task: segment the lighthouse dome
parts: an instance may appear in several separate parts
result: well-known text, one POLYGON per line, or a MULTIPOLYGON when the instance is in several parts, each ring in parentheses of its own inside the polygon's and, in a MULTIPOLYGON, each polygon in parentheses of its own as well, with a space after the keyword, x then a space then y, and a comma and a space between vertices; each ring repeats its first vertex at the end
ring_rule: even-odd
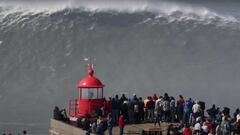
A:
POLYGON ((83 78, 78 84, 77 87, 80 88, 102 88, 104 86, 101 81, 97 78, 92 75, 94 75, 94 71, 93 69, 89 69, 88 72, 88 77, 83 78))

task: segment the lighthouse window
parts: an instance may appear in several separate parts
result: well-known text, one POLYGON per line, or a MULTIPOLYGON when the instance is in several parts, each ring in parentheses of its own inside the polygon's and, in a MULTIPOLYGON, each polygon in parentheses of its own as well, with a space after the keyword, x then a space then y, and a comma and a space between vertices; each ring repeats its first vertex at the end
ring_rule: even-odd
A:
POLYGON ((103 98, 102 95, 102 88, 98 88, 98 98, 103 98))
POLYGON ((89 88, 89 93, 88 98, 91 99, 96 99, 97 97, 97 89, 93 88, 89 88))
POLYGON ((82 97, 83 99, 87 99, 88 97, 88 89, 87 88, 83 88, 82 91, 82 97))
POLYGON ((97 97, 97 89, 93 88, 83 88, 82 91, 82 99, 96 99, 97 97))

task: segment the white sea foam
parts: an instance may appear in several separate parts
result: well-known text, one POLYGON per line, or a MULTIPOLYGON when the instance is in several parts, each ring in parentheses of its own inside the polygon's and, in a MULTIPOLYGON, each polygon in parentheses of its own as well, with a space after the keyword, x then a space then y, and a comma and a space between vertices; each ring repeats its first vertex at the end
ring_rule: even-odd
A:
MULTIPOLYGON (((32 15, 40 13, 47 15, 61 11, 65 9, 80 9, 83 11, 87 11, 95 13, 102 12, 110 12, 125 13, 148 12, 156 14, 156 18, 164 17, 168 16, 170 20, 187 20, 192 19, 202 21, 209 20, 213 20, 214 18, 218 18, 224 22, 239 22, 234 16, 229 15, 222 15, 215 12, 204 7, 202 7, 173 2, 159 1, 127 0, 115 1, 117 0, 90 0, 92 1, 86 0, 67 0, 69 1, 47 2, 8 2, 4 1, 0 2, 0 7, 2 8, 2 12, 0 14, 0 21, 8 15, 15 13, 20 13, 21 16, 26 15, 32 15), (178 12, 181 12, 181 16, 175 17, 173 15, 178 12)), ((22 21, 21 19, 17 21, 22 21)))

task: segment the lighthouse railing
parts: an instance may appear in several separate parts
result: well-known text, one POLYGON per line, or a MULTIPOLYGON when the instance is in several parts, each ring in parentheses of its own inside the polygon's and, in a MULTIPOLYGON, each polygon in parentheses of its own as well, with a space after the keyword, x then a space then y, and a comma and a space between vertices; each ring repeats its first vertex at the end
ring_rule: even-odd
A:
POLYGON ((69 112, 69 116, 73 117, 77 116, 78 106, 78 100, 76 99, 72 100, 69 100, 69 110, 68 108, 69 112))

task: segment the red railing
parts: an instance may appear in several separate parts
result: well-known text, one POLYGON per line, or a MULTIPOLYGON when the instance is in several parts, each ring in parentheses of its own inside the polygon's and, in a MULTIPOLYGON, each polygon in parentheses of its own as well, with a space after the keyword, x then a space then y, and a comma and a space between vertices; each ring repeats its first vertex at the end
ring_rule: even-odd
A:
POLYGON ((69 107, 68 112, 69 110, 69 116, 73 117, 77 116, 78 112, 78 102, 77 101, 79 100, 76 99, 74 100, 69 100, 69 107))

